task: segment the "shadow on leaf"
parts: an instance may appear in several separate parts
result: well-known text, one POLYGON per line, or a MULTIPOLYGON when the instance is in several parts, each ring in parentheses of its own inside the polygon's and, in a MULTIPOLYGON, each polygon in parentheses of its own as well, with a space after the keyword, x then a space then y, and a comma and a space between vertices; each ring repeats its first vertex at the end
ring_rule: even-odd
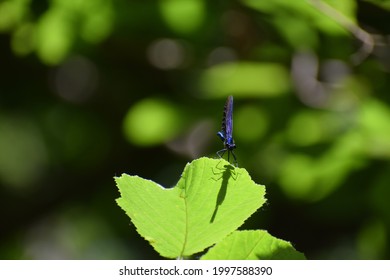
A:
POLYGON ((236 180, 238 175, 239 174, 235 172, 235 167, 229 164, 226 164, 222 167, 219 166, 221 162, 217 164, 216 169, 221 170, 221 172, 215 172, 213 169, 213 174, 216 175, 221 175, 218 179, 212 178, 213 179, 217 181, 222 179, 221 184, 221 186, 217 196, 216 204, 215 209, 209 223, 213 223, 215 219, 219 207, 223 202, 225 198, 227 190, 228 182, 230 177, 236 180))
POLYGON ((294 248, 290 247, 282 248, 283 247, 279 247, 274 250, 267 252, 269 253, 256 254, 256 259, 261 260, 304 260, 306 259, 303 253, 297 252, 294 248))

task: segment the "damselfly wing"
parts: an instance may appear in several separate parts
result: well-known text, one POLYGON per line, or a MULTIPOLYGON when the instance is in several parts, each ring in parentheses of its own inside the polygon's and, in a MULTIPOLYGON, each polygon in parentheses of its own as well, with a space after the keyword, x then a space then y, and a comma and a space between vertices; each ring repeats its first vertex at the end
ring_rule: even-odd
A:
POLYGON ((227 153, 228 151, 228 160, 230 163, 230 155, 231 153, 234 159, 234 163, 237 167, 237 162, 236 157, 233 151, 236 147, 233 137, 233 96, 228 96, 224 108, 221 132, 220 130, 217 134, 223 142, 225 148, 217 152, 217 155, 222 158, 226 151, 227 153))

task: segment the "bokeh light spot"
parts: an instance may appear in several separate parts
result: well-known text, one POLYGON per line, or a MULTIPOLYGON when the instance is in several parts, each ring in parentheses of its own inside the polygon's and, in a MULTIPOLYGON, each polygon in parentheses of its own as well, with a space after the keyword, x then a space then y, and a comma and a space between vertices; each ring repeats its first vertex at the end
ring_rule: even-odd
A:
POLYGON ((313 194, 315 193, 315 175, 312 170, 313 166, 313 160, 309 157, 305 155, 291 155, 285 159, 281 168, 280 175, 280 184, 283 191, 289 196, 294 199, 310 200, 314 198, 313 194))
POLYGON ((0 142, 0 181, 6 186, 15 190, 22 189, 33 186, 43 173, 48 160, 47 151, 42 136, 34 124, 27 120, 20 117, 4 116, 0 116, 0 129, 1 133, 0 142))
POLYGON ((371 221, 364 226, 360 231, 357 238, 357 245, 358 251, 362 259, 382 259, 385 253, 386 248, 387 244, 387 239, 388 233, 385 224, 378 220, 374 220, 376 221, 371 221))
POLYGON ((322 128, 322 123, 317 114, 309 112, 301 112, 292 118, 289 124, 287 132, 290 141, 295 144, 299 146, 303 146, 312 145, 317 143, 323 139, 322 128))
POLYGON ((16 25, 20 23, 20 22, 28 11, 28 7, 30 0, 14 0, 10 1, 2 1, 2 3, 0 3, 0 32, 3 31, 7 31, 11 29, 16 25))
POLYGON ((25 55, 33 51, 35 46, 36 41, 35 38, 35 26, 29 22, 18 27, 14 33, 12 38, 11 45, 14 52, 18 55, 25 55))
POLYGON ((74 31, 69 24, 68 20, 70 16, 68 15, 66 10, 50 10, 40 18, 37 27, 37 50, 38 54, 42 61, 50 65, 54 65, 62 61, 68 52, 71 46, 73 39, 74 35, 74 31))
POLYGON ((205 71, 200 80, 200 84, 205 93, 211 96, 218 97, 224 97, 227 95, 256 96, 261 96, 266 97, 277 96, 285 94, 289 88, 289 77, 288 72, 284 66, 278 64, 268 63, 242 62, 238 62, 236 63, 229 63, 219 64, 205 71))
POLYGON ((259 140, 265 133, 267 129, 267 121, 266 116, 259 108, 252 105, 246 105, 248 106, 238 108, 235 113, 235 127, 234 129, 237 136, 236 138, 242 141, 247 141, 247 142, 259 140))
POLYGON ((203 0, 164 0, 160 1, 160 5, 161 13, 167 24, 170 28, 178 33, 187 34, 185 33, 190 33, 198 29, 201 25, 203 21, 205 14, 205 9, 203 0))
POLYGON ((154 42, 149 46, 147 55, 149 60, 151 64, 160 69, 167 70, 174 69, 180 67, 183 63, 185 59, 185 50, 183 46, 179 41, 170 39, 162 39, 154 42))
POLYGON ((56 93, 62 98, 68 101, 76 103, 80 103, 86 101, 93 93, 97 85, 98 78, 98 74, 96 66, 90 61, 84 57, 77 56, 71 58, 61 65, 56 72, 54 80, 54 84, 56 93))
POLYGON ((171 139, 180 129, 182 117, 176 107, 166 101, 161 99, 150 98, 141 101, 130 108, 125 117, 123 127, 125 135, 129 142, 137 145, 144 146, 156 145, 171 139))

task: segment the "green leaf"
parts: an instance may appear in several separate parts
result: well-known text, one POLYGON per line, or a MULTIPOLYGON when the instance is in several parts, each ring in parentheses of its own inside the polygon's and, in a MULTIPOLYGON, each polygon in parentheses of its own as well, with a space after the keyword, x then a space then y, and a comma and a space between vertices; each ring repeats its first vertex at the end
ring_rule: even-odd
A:
POLYGON ((250 230, 248 231, 236 231, 234 232, 222 241, 209 250, 201 259, 206 260, 260 260, 273 260, 296 259, 300 260, 305 259, 305 256, 301 253, 295 250, 289 242, 274 237, 264 230, 250 230))
POLYGON ((174 258, 192 255, 203 250, 221 240, 236 229, 265 202, 265 187, 254 183, 245 169, 241 168, 235 168, 226 161, 221 159, 200 158, 187 165, 178 183, 174 188, 166 189, 151 181, 135 176, 131 176, 124 174, 115 180, 122 196, 116 201, 131 219, 140 235, 150 242, 156 251, 164 257, 174 258))

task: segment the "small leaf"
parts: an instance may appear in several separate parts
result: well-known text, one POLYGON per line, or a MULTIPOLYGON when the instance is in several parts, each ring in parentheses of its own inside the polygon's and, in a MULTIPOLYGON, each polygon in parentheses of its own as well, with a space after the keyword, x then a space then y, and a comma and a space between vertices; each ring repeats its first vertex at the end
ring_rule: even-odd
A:
POLYGON ((265 202, 265 187, 254 183, 245 169, 241 168, 235 168, 224 160, 201 158, 187 165, 178 183, 174 188, 166 189, 151 181, 143 179, 137 176, 130 176, 125 174, 115 180, 122 196, 116 201, 131 219, 140 235, 150 242, 153 247, 164 257, 173 258, 192 255, 203 250, 221 240, 236 229, 265 202))
POLYGON ((264 230, 250 230, 248 231, 236 231, 220 242, 208 251, 201 259, 206 260, 276 260, 297 259, 302 260, 306 257, 301 253, 295 250, 289 242, 274 237, 264 230))

